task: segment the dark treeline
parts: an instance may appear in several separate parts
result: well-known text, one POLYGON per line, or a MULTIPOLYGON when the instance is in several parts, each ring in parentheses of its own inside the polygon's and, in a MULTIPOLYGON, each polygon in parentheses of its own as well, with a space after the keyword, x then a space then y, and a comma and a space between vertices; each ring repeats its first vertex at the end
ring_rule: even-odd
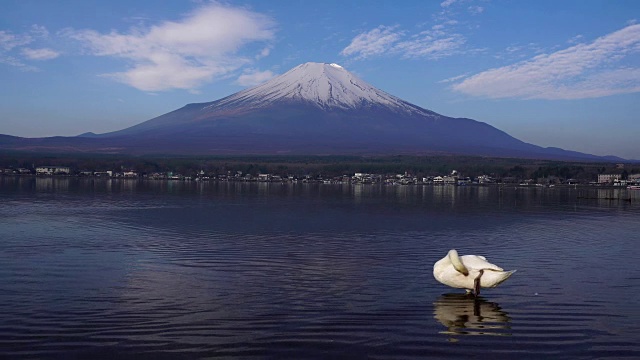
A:
POLYGON ((418 176, 431 176, 448 174, 455 170, 462 175, 472 177, 483 175, 498 177, 512 177, 520 179, 533 179, 555 177, 564 179, 595 180, 598 174, 620 174, 624 176, 628 174, 640 173, 640 165, 636 164, 621 165, 604 163, 563 162, 559 161, 463 156, 380 156, 376 157, 356 156, 238 156, 140 157, 120 155, 43 155, 23 153, 0 153, 0 168, 24 168, 33 169, 39 166, 70 166, 72 174, 82 171, 118 171, 133 170, 140 174, 171 172, 189 175, 203 171, 208 174, 223 174, 240 171, 245 174, 314 175, 330 176, 351 175, 356 172, 380 174, 394 174, 408 173, 418 176))

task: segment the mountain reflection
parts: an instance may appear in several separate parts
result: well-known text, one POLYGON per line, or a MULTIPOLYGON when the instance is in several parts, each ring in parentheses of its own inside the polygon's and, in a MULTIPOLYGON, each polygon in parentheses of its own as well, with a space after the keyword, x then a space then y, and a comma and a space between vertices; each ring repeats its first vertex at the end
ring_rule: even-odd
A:
MULTIPOLYGON (((439 332, 442 334, 455 335, 482 335, 505 336, 511 335, 511 319, 507 313, 501 309, 497 303, 489 302, 482 298, 475 298, 472 296, 464 294, 444 294, 434 302, 434 318, 444 326, 447 330, 439 332)), ((454 337, 449 340, 455 340, 454 337)))

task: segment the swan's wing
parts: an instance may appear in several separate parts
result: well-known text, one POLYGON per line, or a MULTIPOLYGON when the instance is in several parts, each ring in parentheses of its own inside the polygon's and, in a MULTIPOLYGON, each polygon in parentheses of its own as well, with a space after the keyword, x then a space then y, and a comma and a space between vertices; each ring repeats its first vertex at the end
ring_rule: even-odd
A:
POLYGON ((465 255, 461 257, 461 259, 464 265, 469 268, 478 270, 483 269, 488 269, 498 271, 505 271, 500 267, 487 261, 483 256, 469 255, 465 255))

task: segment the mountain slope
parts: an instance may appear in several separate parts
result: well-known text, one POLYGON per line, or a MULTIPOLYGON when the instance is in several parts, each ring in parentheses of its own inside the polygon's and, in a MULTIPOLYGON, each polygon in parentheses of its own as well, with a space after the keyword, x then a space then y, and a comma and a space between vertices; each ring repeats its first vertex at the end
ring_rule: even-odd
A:
POLYGON ((465 118, 450 118, 412 104, 376 88, 335 64, 305 63, 260 85, 209 103, 192 104, 126 129, 104 134, 86 134, 73 138, 22 139, 0 140, 0 148, 49 149, 60 147, 77 151, 116 152, 140 154, 158 153, 169 154, 415 154, 446 153, 512 157, 598 160, 595 156, 556 149, 547 149, 523 142, 485 123, 465 118))
MULTIPOLYGON (((342 117, 355 116, 357 111, 385 111, 404 116, 420 116, 437 118, 442 116, 411 104, 376 88, 353 75, 337 64, 304 63, 283 74, 255 87, 247 89, 210 103, 190 104, 180 109, 123 130, 105 134, 110 137, 172 126, 192 125, 202 120, 235 119, 258 112, 269 112, 285 108, 295 114, 300 114, 301 110, 307 113, 330 112, 338 112, 342 117)), ((282 119, 282 111, 269 117, 275 120, 282 119)), ((301 122, 306 119, 304 114, 297 119, 301 122)))
POLYGON ((428 116, 436 115, 435 113, 422 109, 376 88, 353 75, 337 64, 306 63, 296 67, 284 74, 274 78, 261 85, 237 93, 212 104, 211 108, 223 109, 252 108, 263 108, 278 102, 303 102, 314 105, 323 110, 342 109, 358 110, 364 107, 376 105, 385 107, 409 114, 416 113, 428 116))

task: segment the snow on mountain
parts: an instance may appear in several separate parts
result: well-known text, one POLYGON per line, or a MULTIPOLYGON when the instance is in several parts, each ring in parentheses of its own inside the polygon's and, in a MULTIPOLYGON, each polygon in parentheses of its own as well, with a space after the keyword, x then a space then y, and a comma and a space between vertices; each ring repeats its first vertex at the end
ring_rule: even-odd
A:
POLYGON ((281 101, 301 101, 312 104, 324 110, 337 109, 357 109, 365 107, 382 106, 398 111, 410 114, 418 114, 428 116, 437 116, 437 114, 409 103, 376 88, 352 74, 336 63, 329 64, 308 62, 300 65, 283 74, 255 87, 247 89, 215 102, 206 107, 220 109, 242 107, 260 108, 281 101))
POLYGON ((125 129, 99 135, 88 133, 72 138, 57 137, 37 139, 25 139, 0 135, 0 149, 51 151, 145 154, 194 154, 203 155, 226 154, 288 154, 295 155, 324 154, 460 154, 551 159, 573 159, 604 160, 598 157, 560 149, 544 148, 523 142, 485 123, 465 118, 451 118, 419 107, 378 89, 355 76, 337 64, 305 63, 260 85, 212 102, 191 104, 125 129))

